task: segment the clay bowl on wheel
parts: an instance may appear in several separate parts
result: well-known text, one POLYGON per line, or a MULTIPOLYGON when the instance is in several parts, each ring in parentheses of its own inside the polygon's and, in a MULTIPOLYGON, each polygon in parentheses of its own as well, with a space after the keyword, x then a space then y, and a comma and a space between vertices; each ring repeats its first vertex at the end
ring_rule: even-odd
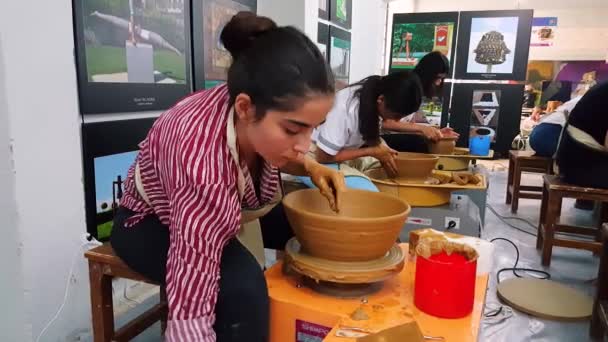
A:
POLYGON ((405 152, 400 152, 395 160, 398 168, 398 177, 401 181, 414 182, 424 182, 431 174, 439 159, 437 156, 428 154, 405 152))
POLYGON ((394 244, 410 212, 410 206, 399 198, 378 192, 374 192, 359 190, 349 190, 342 196, 339 213, 332 212, 326 198, 322 196, 318 189, 306 189, 292 192, 282 200, 288 220, 305 252, 315 257, 337 261, 368 261, 383 257, 394 244))
POLYGON ((459 139, 455 137, 443 137, 437 141, 433 141, 429 142, 429 151, 431 154, 448 155, 453 154, 456 146, 456 141, 459 139))

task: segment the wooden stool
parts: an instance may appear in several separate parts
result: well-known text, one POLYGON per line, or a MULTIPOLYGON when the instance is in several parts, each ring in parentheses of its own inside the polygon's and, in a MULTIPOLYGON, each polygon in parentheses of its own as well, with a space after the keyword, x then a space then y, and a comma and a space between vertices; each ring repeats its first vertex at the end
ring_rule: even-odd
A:
POLYGON ((596 294, 590 325, 590 336, 595 339, 604 340, 604 337, 608 328, 608 224, 604 224, 602 230, 603 241, 598 276, 598 288, 596 294))
POLYGON ((542 265, 549 266, 550 264, 553 246, 557 246, 588 250, 599 254, 601 247, 601 232, 599 226, 608 219, 608 190, 604 189, 588 188, 570 185, 562 182, 559 176, 551 175, 546 175, 542 177, 544 181, 540 217, 538 229, 537 244, 537 249, 542 249, 542 265), (563 225, 559 223, 559 218, 561 210, 562 198, 570 198, 599 201, 603 203, 598 227, 589 227, 563 225), (595 237, 595 241, 586 241, 579 239, 574 239, 558 238, 554 236, 561 232, 595 237))
POLYGON ((161 320, 161 328, 164 333, 166 327, 168 308, 165 289, 161 286, 160 295, 160 302, 150 309, 118 330, 114 331, 114 318, 112 292, 112 279, 116 277, 140 281, 156 285, 130 269, 115 253, 108 243, 85 252, 85 256, 89 262, 90 288, 94 342, 129 341, 152 325, 157 321, 161 320))
POLYGON ((506 198, 506 203, 511 205, 511 212, 516 213, 518 209, 519 198, 541 199, 542 193, 542 186, 521 186, 521 176, 522 172, 528 172, 548 174, 552 174, 553 161, 551 158, 535 156, 533 151, 523 151, 511 150, 509 153, 509 159, 508 180, 506 198))

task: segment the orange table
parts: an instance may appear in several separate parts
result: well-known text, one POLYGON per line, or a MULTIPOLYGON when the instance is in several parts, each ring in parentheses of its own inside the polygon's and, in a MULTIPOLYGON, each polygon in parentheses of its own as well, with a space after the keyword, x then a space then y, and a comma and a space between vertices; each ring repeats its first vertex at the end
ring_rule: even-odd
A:
MULTIPOLYGON (((382 290, 367 297, 354 299, 340 299, 319 294, 303 286, 298 286, 296 280, 282 274, 282 264, 278 263, 268 270, 265 275, 268 285, 270 300, 270 342, 290 342, 313 341, 338 342, 354 341, 356 339, 336 337, 335 333, 339 325, 362 328, 373 332, 416 320, 424 335, 444 337, 446 342, 456 342, 477 341, 488 283, 489 275, 477 276, 473 314, 461 319, 441 319, 423 313, 413 305, 413 293, 415 269, 415 263, 409 261, 401 273, 386 282, 382 290), (369 320, 353 321, 349 316, 359 307, 369 316, 369 320)), ((400 244, 407 257, 408 244, 400 244)))

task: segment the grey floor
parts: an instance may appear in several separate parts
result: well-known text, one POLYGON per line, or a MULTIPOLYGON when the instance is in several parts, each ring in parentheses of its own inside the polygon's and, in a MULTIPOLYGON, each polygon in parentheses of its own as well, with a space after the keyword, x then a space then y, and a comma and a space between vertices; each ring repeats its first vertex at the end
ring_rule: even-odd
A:
MULTIPOLYGON (((496 237, 508 238, 518 246, 520 253, 520 267, 545 270, 551 274, 552 279, 576 288, 592 296, 595 288, 592 282, 597 275, 598 259, 589 252, 560 248, 554 249, 551 267, 547 268, 540 267, 540 257, 535 248, 535 229, 519 220, 507 219, 505 221, 531 234, 521 232, 511 227, 489 210, 486 214, 486 223, 482 234, 483 238, 489 240, 496 237)), ((502 314, 493 318, 484 319, 479 340, 495 342, 542 341, 589 341, 588 332, 588 322, 566 323, 537 319, 505 307, 502 314)), ((492 162, 486 165, 489 169, 500 170, 490 172, 490 182, 488 203, 500 216, 513 216, 510 212, 510 207, 505 204, 506 174, 504 163, 492 162)), ((573 200, 565 200, 563 207, 562 216, 567 222, 589 225, 593 223, 593 213, 573 208, 573 200)), ((496 270, 506 267, 512 267, 515 260, 515 249, 508 243, 497 241, 494 265, 496 270)), ((523 199, 520 203, 519 210, 516 216, 529 221, 536 226, 539 217, 540 201, 523 199)), ((501 305, 496 296, 496 279, 494 270, 487 295, 487 312, 501 305)), ((150 342, 161 341, 159 325, 155 325, 133 341, 150 342)), ((523 184, 540 184, 541 178, 537 175, 523 174, 523 184)), ((134 311, 120 317, 118 324, 136 315, 134 311)), ((135 310, 142 311, 156 300, 156 297, 135 310)), ((504 280, 513 276, 506 271, 501 276, 504 280)))

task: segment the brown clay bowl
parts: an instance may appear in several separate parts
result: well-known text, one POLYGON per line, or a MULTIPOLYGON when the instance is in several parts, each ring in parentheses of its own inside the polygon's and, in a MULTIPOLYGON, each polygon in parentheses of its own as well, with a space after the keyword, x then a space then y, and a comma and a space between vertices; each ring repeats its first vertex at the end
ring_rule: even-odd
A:
POLYGON ((395 160, 397 165, 399 179, 412 182, 424 182, 430 176, 438 161, 439 157, 429 154, 405 152, 400 152, 395 160))
POLYGON ((339 213, 332 212, 327 201, 316 188, 294 191, 283 198, 283 203, 287 217, 305 253, 320 258, 337 261, 368 261, 383 257, 395 243, 411 209, 407 203, 396 197, 383 193, 352 189, 343 194, 339 213))
POLYGON ((454 137, 444 137, 436 141, 429 143, 429 152, 432 154, 446 155, 450 155, 454 152, 458 138, 454 137))

